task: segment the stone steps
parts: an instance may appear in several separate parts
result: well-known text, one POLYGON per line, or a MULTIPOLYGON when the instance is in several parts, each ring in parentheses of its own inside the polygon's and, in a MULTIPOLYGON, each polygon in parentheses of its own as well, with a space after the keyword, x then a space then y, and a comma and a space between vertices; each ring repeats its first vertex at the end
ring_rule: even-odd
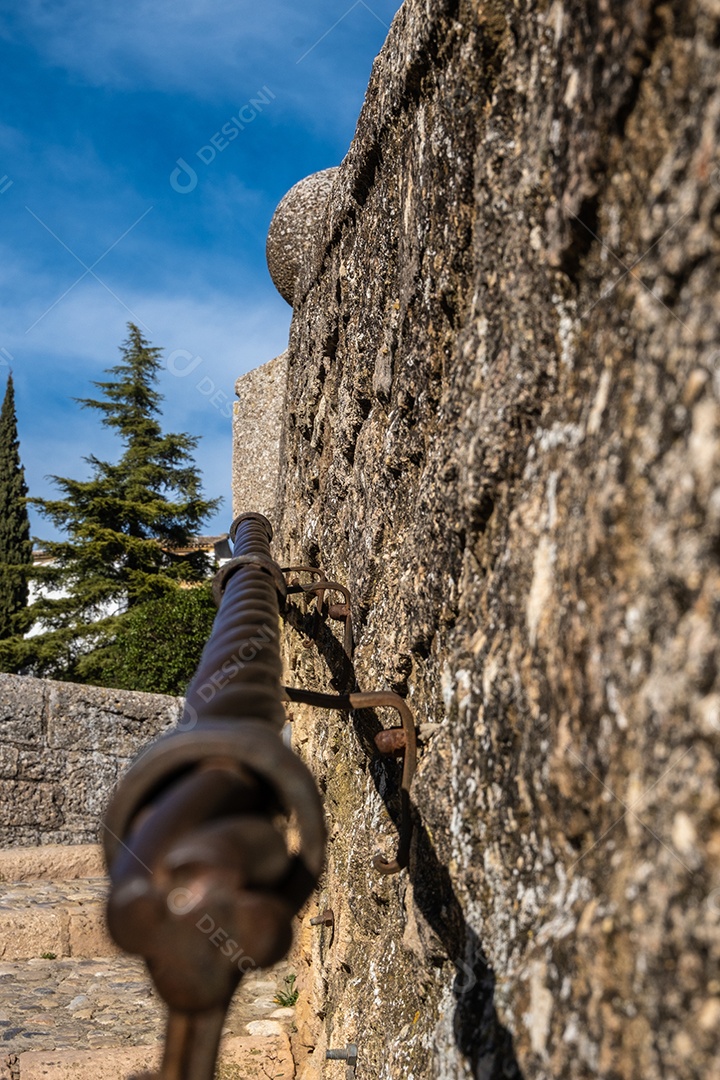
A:
POLYGON ((106 933, 104 922, 104 901, 107 890, 105 878, 81 878, 70 881, 27 881, 14 884, 0 882, 0 961, 28 960, 50 955, 54 958, 85 958, 115 955, 118 951, 106 933))
MULTIPOLYGON (((157 1068, 167 1013, 140 959, 119 954, 104 928, 104 898, 107 886, 97 848, 0 850, 0 1080, 113 1080, 157 1068)), ((225 1022, 218 1080, 273 1076, 281 1080, 292 1080, 294 1070, 288 1037, 295 1012, 278 1007, 273 1000, 290 968, 279 964, 269 972, 251 972, 242 980, 225 1022)))
MULTIPOLYGON (((111 1052, 90 1051, 31 1052, 20 1055, 16 1064, 20 1080, 97 1080, 116 1080, 120 1077, 129 1077, 156 1071, 160 1063, 161 1049, 159 1045, 116 1049, 111 1052)), ((275 1080, 292 1080, 295 1072, 287 1034, 281 1036, 233 1038, 225 1040, 217 1073, 217 1080, 266 1080, 271 1077, 275 1080)))
POLYGON ((74 880, 80 878, 102 878, 105 874, 105 867, 99 845, 44 845, 39 847, 0 849, 0 882, 18 882, 48 880, 74 880))

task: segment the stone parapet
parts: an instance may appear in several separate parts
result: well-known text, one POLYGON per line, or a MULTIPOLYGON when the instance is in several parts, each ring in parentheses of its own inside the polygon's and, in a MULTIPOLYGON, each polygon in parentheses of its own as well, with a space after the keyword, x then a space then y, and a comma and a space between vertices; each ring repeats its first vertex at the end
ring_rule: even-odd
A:
MULTIPOLYGON (((411 795, 415 831, 408 868, 395 877, 379 877, 371 862, 378 845, 391 852, 399 817, 398 766, 373 754, 373 718, 294 712, 294 739, 324 790, 331 844, 317 907, 334 909, 336 929, 307 931, 297 977, 304 1008, 298 1022, 300 1080, 324 1077, 321 1047, 358 1042, 362 1076, 457 1080, 486 1076, 540 1080, 689 1080, 720 1075, 720 636, 720 445, 719 396, 720 8, 716 0, 671 5, 528 1, 524 4, 405 0, 376 62, 353 144, 332 185, 322 234, 293 291, 278 557, 321 566, 350 589, 356 644, 353 675, 364 690, 389 688, 406 696, 419 722, 437 724, 423 743, 411 795)), ((285 661, 292 684, 325 689, 339 670, 326 634, 315 644, 290 629, 285 661)))
POLYGON ((0 843, 7 845, 96 843, 100 837, 101 819, 115 784, 137 753, 157 735, 177 723, 182 705, 179 698, 66 683, 0 673, 0 779, 3 783, 0 804, 0 843))

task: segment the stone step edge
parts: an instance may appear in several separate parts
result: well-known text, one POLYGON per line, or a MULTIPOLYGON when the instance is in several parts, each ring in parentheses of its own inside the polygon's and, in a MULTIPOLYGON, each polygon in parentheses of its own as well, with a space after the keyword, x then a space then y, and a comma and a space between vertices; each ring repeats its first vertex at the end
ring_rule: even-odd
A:
POLYGON ((105 923, 105 903, 100 901, 90 901, 84 903, 62 902, 46 906, 8 907, 0 908, 0 962, 7 963, 40 958, 55 959, 75 959, 112 958, 121 954, 110 938, 105 923))
POLYGON ((0 883, 16 883, 37 880, 64 881, 107 876, 101 846, 97 844, 85 844, 81 845, 47 845, 27 847, 0 848, 0 883))
MULTIPOLYGON (((0 1057, 0 1080, 132 1080, 151 1075, 159 1068, 162 1048, 161 1044, 113 1049, 57 1051, 32 1051, 0 1057)), ((288 1037, 285 1033, 266 1036, 233 1036, 223 1040, 215 1080, 256 1080, 270 1076, 277 1080, 294 1080, 295 1070, 288 1037)))

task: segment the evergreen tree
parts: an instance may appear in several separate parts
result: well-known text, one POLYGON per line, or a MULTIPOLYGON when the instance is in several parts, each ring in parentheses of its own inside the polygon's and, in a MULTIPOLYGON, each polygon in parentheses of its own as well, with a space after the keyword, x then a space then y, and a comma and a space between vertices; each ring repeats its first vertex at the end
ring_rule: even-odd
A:
POLYGON ((100 397, 78 399, 80 406, 100 411, 103 424, 118 432, 125 450, 116 465, 90 455, 84 459, 93 469, 88 481, 52 476, 63 497, 57 500, 33 499, 40 511, 66 534, 66 539, 42 543, 51 563, 35 572, 44 587, 44 595, 29 609, 43 630, 40 635, 14 643, 13 668, 57 678, 113 685, 113 647, 124 617, 139 606, 153 602, 187 584, 205 579, 208 573, 206 553, 188 549, 191 539, 221 500, 203 499, 199 474, 191 455, 199 440, 186 434, 164 434, 158 421, 162 396, 154 389, 161 366, 161 350, 148 344, 137 327, 128 323, 129 337, 122 347, 122 362, 106 372, 112 379, 92 383, 100 392, 100 397))
POLYGON ((32 549, 26 502, 27 490, 20 461, 13 379, 10 373, 0 416, 0 639, 5 639, 22 629, 28 598, 28 571, 32 564, 32 549))

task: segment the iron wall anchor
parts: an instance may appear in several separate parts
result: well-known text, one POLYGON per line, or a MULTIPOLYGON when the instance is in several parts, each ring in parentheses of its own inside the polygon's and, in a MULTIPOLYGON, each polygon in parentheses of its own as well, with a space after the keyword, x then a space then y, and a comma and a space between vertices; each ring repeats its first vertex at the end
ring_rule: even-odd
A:
POLYGON ((348 1043, 345 1049, 330 1049, 326 1051, 326 1060, 343 1060, 347 1062, 346 1071, 346 1080, 353 1080, 358 1058, 358 1051, 357 1044, 352 1043, 348 1043))
POLYGON ((395 709, 400 715, 404 739, 402 779, 400 788, 401 810, 398 847, 395 858, 387 860, 379 851, 372 860, 374 868, 380 873, 386 875, 398 873, 408 865, 412 827, 410 800, 410 788, 416 770, 417 754, 417 735, 413 714, 404 699, 389 691, 369 692, 365 693, 355 692, 344 695, 334 695, 285 686, 283 690, 285 700, 311 705, 321 708, 348 711, 363 709, 373 709, 386 706, 395 709))
POLYGON ((332 909, 327 908, 319 915, 309 920, 309 925, 314 926, 329 926, 334 927, 335 918, 332 909))

